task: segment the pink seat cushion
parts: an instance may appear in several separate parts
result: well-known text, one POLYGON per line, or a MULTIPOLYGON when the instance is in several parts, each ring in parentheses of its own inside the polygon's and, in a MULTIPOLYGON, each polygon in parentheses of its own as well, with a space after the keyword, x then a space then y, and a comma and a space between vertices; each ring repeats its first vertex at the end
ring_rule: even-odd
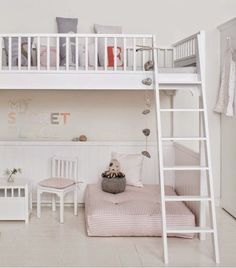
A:
POLYGON ((45 187, 60 189, 63 189, 68 187, 76 183, 75 182, 75 181, 70 179, 60 178, 49 178, 47 179, 46 179, 40 182, 39 185, 45 187))
MULTIPOLYGON (((160 189, 158 185, 144 185, 144 187, 139 187, 127 186, 125 192, 118 194, 110 194, 102 191, 100 185, 91 184, 87 186, 85 198, 85 216, 88 235, 93 236, 159 236, 162 234, 161 217, 160 194, 160 189)), ((170 229, 181 227, 195 227, 195 216, 183 202, 169 202, 166 204, 167 218, 167 224, 170 229)), ((166 195, 177 195, 171 186, 165 186, 165 191, 166 195)), ((173 236, 191 238, 194 236, 191 232, 184 234, 169 234, 169 236, 173 236)))

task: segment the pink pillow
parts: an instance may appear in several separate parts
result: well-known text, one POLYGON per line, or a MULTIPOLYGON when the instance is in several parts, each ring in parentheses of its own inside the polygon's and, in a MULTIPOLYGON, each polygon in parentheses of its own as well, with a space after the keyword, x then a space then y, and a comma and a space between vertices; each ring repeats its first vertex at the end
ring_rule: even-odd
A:
MULTIPOLYGON (((40 46, 40 65, 43 67, 47 67, 47 46, 40 46)), ((50 67, 56 67, 56 47, 51 46, 49 50, 50 50, 50 67)))

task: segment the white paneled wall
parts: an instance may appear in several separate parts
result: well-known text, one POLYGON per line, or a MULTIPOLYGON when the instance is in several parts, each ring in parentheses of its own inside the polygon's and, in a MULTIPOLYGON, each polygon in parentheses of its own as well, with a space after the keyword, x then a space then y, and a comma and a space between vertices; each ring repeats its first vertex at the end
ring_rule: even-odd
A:
MULTIPOLYGON (((33 198, 35 201, 35 191, 37 183, 41 180, 50 176, 50 161, 52 156, 56 155, 63 156, 78 157, 79 165, 79 178, 83 178, 85 183, 82 186, 82 190, 79 195, 79 202, 83 202, 83 194, 87 183, 97 183, 99 180, 102 172, 107 169, 110 159, 112 151, 123 153, 139 153, 145 148, 145 144, 141 142, 87 142, 83 143, 69 142, 29 142, 22 142, 24 141, 14 142, 7 141, 5 142, 0 142, 0 172, 3 173, 6 168, 12 168, 16 167, 22 168, 23 173, 19 176, 28 178, 32 181, 33 191, 33 198)), ((157 154, 155 143, 150 143, 148 149, 153 158, 150 159, 144 158, 143 175, 143 183, 152 184, 158 183, 157 154)), ((164 147, 166 165, 173 165, 174 161, 174 153, 172 143, 167 143, 164 147)), ((174 179, 173 172, 168 172, 166 179, 166 183, 173 186, 174 179)), ((66 201, 69 202, 72 200, 68 197, 66 201)), ((47 196, 46 195, 44 201, 48 201, 47 196)))

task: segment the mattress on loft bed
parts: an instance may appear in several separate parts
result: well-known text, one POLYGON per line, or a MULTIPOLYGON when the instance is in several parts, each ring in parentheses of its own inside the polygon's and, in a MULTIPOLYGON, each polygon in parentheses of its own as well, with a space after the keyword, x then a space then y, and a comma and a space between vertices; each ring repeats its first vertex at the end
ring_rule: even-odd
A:
MULTIPOLYGON (((161 236, 161 214, 159 186, 157 185, 145 185, 141 188, 139 187, 127 186, 125 192, 116 195, 103 192, 98 184, 89 184, 87 187, 85 197, 85 217, 88 236, 161 236)), ((167 218, 167 224, 168 228, 181 227, 195 227, 195 216, 185 204, 179 201, 179 202, 166 202, 167 218)), ((194 234, 189 233, 185 234, 169 234, 169 236, 188 238, 193 238, 194 234)), ((175 191, 169 186, 165 186, 166 195, 176 195, 175 191)))
MULTIPOLYGON (((159 73, 181 73, 179 74, 188 73, 196 73, 196 67, 189 67, 163 68, 161 67, 158 69, 159 73)), ((29 70, 37 72, 38 70, 36 66, 31 66, 29 70)), ((28 67, 26 66, 21 66, 21 70, 28 72, 28 67)), ((59 69, 59 71, 66 71, 66 67, 64 66, 60 66, 59 69)), ((17 71, 19 67, 13 66, 11 68, 12 71, 17 71)), ((77 69, 73 66, 69 66, 69 70, 74 71, 77 69)), ((93 71, 96 69, 93 67, 89 66, 88 69, 88 71, 93 71)), ((78 70, 80 71, 84 71, 86 69, 83 67, 79 66, 78 70)), ((4 66, 3 65, 2 70, 8 71, 8 66, 4 66)), ((45 67, 40 67, 40 70, 43 71, 47 71, 47 68, 45 67)), ((126 71, 133 71, 133 68, 131 67, 127 67, 126 71)), ((143 71, 142 67, 138 67, 137 66, 136 71, 143 71)), ((104 67, 99 66, 98 69, 99 71, 103 71, 104 69, 104 67)), ((50 67, 50 71, 56 71, 56 67, 50 67)), ((107 70, 110 71, 114 71, 114 68, 112 67, 108 67, 107 70)), ((117 67, 117 71, 123 71, 123 67, 117 67)))

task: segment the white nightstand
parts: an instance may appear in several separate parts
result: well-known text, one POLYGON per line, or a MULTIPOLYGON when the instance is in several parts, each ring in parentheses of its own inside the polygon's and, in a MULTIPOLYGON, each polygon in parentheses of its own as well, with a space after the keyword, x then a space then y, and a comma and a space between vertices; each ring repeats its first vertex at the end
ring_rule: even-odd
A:
POLYGON ((0 220, 24 220, 27 224, 29 221, 29 215, 32 210, 32 196, 31 185, 29 181, 23 178, 16 178, 14 182, 7 182, 7 178, 0 178, 0 220))

